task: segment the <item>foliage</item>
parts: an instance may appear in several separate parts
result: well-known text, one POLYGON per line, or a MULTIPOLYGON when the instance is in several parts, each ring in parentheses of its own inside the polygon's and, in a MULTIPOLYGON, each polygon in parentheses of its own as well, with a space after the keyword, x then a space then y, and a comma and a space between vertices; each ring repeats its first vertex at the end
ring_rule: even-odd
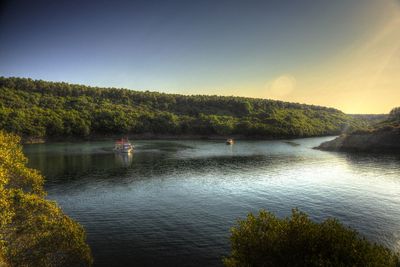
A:
POLYGON ((17 136, 0 131, 0 250, 0 264, 11 266, 89 266, 92 262, 90 250, 85 241, 85 234, 83 228, 64 214, 55 203, 44 198, 45 193, 43 189, 43 177, 36 171, 26 167, 27 161, 23 153, 17 136))
POLYGON ((141 134, 145 133, 166 134, 238 135, 263 137, 267 138, 329 135, 338 134, 346 130, 357 129, 364 126, 364 122, 347 115, 336 109, 317 106, 254 98, 211 96, 198 95, 192 96, 151 92, 142 92, 124 89, 90 87, 78 85, 20 78, 8 78, 0 77, 0 129, 19 134, 24 137, 86 137, 96 135, 123 134, 141 134))
POLYGON ((397 108, 393 108, 390 112, 389 115, 390 119, 400 121, 400 107, 395 107, 397 108))
POLYGON ((349 114, 351 117, 358 121, 363 123, 366 127, 364 128, 371 128, 375 125, 384 121, 388 119, 389 115, 390 114, 349 114))
POLYGON ((290 218, 280 219, 268 212, 262 211, 256 216, 249 214, 246 220, 239 221, 236 227, 232 228, 231 243, 232 248, 231 255, 224 259, 225 266, 347 266, 399 266, 399 257, 388 249, 380 245, 374 244, 359 236, 357 232, 344 226, 335 219, 328 219, 321 223, 312 222, 307 215, 294 209, 290 218))
POLYGON ((368 131, 360 131, 356 133, 363 133, 365 134, 383 132, 397 132, 397 134, 400 134, 400 107, 396 107, 391 110, 387 119, 379 122, 373 125, 373 127, 368 131))

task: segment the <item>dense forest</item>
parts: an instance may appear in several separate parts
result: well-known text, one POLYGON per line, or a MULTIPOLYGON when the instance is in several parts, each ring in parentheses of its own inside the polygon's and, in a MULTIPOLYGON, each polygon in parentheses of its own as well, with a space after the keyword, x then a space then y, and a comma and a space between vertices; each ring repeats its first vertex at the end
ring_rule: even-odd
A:
POLYGON ((197 95, 191 96, 151 92, 144 92, 125 89, 91 87, 60 82, 51 82, 21 78, 10 78, 0 77, 0 129, 18 134, 24 138, 30 137, 39 138, 64 138, 68 137, 85 138, 96 136, 148 134, 193 135, 211 135, 226 136, 231 135, 248 137, 273 138, 301 137, 338 134, 344 131, 362 128, 365 124, 365 120, 359 119, 332 108, 271 100, 253 98, 197 95))

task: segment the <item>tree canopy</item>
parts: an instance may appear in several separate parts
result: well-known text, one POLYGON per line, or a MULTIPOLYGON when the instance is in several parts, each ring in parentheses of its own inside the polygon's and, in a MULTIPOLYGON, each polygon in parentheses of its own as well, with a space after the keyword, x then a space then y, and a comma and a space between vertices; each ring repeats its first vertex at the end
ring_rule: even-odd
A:
POLYGON ((19 134, 24 137, 78 137, 101 136, 115 134, 171 134, 230 135, 255 136, 265 138, 272 138, 301 137, 338 134, 346 130, 356 129, 363 126, 363 122, 332 108, 271 100, 254 98, 198 95, 191 96, 150 92, 143 92, 124 89, 90 87, 81 85, 20 78, 10 78, 0 77, 0 129, 19 134))
POLYGON ((262 211, 256 216, 249 214, 246 220, 239 221, 236 226, 232 228, 231 241, 232 250, 230 256, 224 259, 224 265, 229 267, 248 266, 258 267, 263 266, 343 266, 360 266, 393 267, 400 266, 399 255, 380 245, 372 243, 362 237, 355 231, 342 225, 338 220, 328 219, 321 223, 312 222, 306 214, 294 209, 290 218, 279 219, 270 212, 262 211))
POLYGON ((0 266, 72 266, 89 266, 93 263, 91 253, 87 244, 84 229, 77 223, 64 214, 57 204, 44 198, 45 194, 43 187, 43 177, 35 170, 26 167, 27 160, 23 153, 17 136, 0 131, 0 266))

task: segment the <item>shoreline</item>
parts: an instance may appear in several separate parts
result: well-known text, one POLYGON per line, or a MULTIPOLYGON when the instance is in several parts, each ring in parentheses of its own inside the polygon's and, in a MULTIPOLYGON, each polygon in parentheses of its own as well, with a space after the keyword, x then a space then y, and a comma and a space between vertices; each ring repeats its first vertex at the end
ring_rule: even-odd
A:
POLYGON ((359 152, 382 153, 393 153, 400 154, 400 128, 395 128, 391 130, 377 130, 370 132, 364 133, 360 133, 344 134, 330 141, 324 142, 314 148, 323 151, 354 152, 359 152))
POLYGON ((69 137, 38 138, 27 137, 25 138, 21 138, 21 144, 25 145, 30 144, 56 143, 59 142, 69 142, 73 143, 76 142, 107 141, 116 140, 122 137, 127 137, 131 140, 225 140, 231 138, 237 140, 257 141, 280 140, 291 140, 305 138, 328 137, 334 137, 338 135, 329 135, 307 136, 282 136, 278 137, 274 136, 254 136, 232 135, 223 136, 221 135, 201 135, 187 134, 183 135, 163 134, 153 134, 147 133, 145 134, 112 135, 90 136, 85 138, 69 137))

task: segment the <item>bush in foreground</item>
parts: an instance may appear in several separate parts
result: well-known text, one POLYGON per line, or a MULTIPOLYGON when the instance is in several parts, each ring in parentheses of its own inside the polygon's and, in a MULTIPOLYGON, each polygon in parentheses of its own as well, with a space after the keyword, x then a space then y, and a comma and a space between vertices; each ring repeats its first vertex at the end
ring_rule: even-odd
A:
POLYGON ((43 179, 39 172, 26 167, 27 160, 24 156, 17 136, 0 131, 0 266, 12 266, 37 267, 42 266, 51 267, 56 266, 81 267, 90 266, 93 262, 90 249, 86 243, 86 236, 83 228, 77 223, 64 214, 57 204, 44 198, 43 179))
POLYGON ((280 219, 269 212, 262 211, 256 216, 249 214, 246 220, 240 220, 232 230, 231 239, 232 254, 223 260, 225 266, 233 267, 240 266, 387 266, 399 266, 399 255, 380 245, 374 244, 359 236, 357 232, 344 226, 335 219, 328 219, 321 223, 316 223, 310 220, 306 214, 294 209, 290 218, 280 219))

